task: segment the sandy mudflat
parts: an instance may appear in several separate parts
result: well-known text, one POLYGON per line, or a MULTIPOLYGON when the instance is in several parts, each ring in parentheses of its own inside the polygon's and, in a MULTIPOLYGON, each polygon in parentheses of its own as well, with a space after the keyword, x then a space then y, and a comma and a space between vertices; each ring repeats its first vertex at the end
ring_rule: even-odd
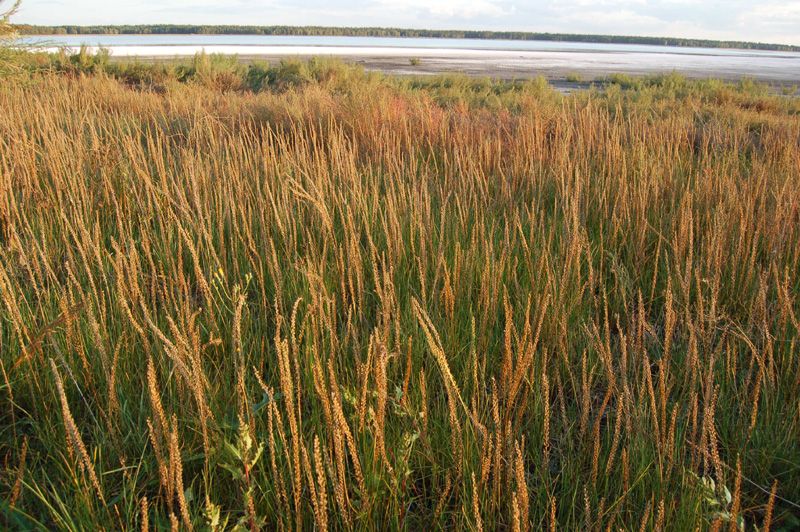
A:
MULTIPOLYGON (((525 79, 542 75, 559 88, 569 90, 586 84, 566 82, 569 73, 588 81, 614 73, 637 75, 676 71, 692 79, 720 78, 729 81, 737 81, 746 76, 775 86, 800 84, 800 54, 775 54, 768 56, 750 56, 746 50, 741 53, 719 53, 711 49, 706 53, 665 53, 484 50, 454 49, 285 46, 242 46, 235 48, 239 59, 244 62, 257 58, 275 62, 287 57, 309 58, 315 56, 328 56, 339 57, 350 63, 358 64, 369 70, 400 75, 420 74, 461 73, 476 77, 488 77, 502 79, 525 79), (411 65, 411 58, 419 60, 417 65, 411 65)), ((141 59, 160 59, 191 56, 198 47, 177 46, 162 49, 156 54, 151 47, 121 47, 112 53, 117 59, 133 54, 141 59)), ((230 53, 231 47, 206 46, 207 53, 230 53)))

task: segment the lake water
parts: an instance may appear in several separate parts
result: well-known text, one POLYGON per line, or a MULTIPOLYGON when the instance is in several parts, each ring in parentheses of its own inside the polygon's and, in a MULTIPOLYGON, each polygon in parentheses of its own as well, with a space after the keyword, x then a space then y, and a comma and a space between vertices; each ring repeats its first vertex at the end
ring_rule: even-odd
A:
POLYGON ((485 71, 519 72, 522 76, 539 72, 546 74, 571 71, 595 75, 616 72, 639 74, 674 70, 694 78, 720 77, 734 80, 748 75, 760 80, 779 83, 797 83, 800 79, 800 53, 751 50, 700 48, 618 44, 507 40, 313 36, 201 35, 59 35, 27 38, 28 42, 46 43, 50 46, 64 46, 76 49, 84 43, 92 48, 99 46, 107 47, 114 56, 171 57, 192 55, 203 50, 209 53, 237 54, 242 57, 261 56, 272 58, 282 56, 339 56, 351 59, 366 58, 407 59, 413 57, 422 58, 427 68, 414 69, 410 67, 389 69, 394 71, 432 73, 436 66, 440 71, 461 70, 480 74, 485 71))

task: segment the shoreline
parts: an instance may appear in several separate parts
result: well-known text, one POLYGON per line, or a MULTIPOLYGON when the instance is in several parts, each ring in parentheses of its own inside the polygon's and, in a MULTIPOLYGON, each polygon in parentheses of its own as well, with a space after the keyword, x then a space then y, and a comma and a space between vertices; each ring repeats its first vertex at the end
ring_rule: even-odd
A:
MULTIPOLYGON (((353 53, 351 48, 347 53, 314 53, 310 51, 295 53, 280 52, 228 54, 237 56, 240 62, 248 63, 254 60, 263 60, 273 63, 289 58, 305 60, 315 57, 330 57, 342 59, 346 63, 358 65, 370 71, 377 71, 385 74, 405 76, 417 75, 430 76, 441 74, 463 74, 476 78, 487 77, 503 80, 523 80, 542 76, 562 92, 589 88, 597 78, 619 73, 634 76, 644 76, 652 74, 676 72, 691 80, 718 79, 728 82, 737 82, 746 77, 775 87, 800 85, 800 69, 766 69, 762 72, 754 72, 720 61, 715 64, 689 64, 680 68, 649 68, 646 61, 632 65, 621 61, 613 63, 594 63, 590 61, 577 61, 571 62, 544 54, 501 53, 497 54, 460 50, 458 54, 446 53, 434 53, 442 50, 408 49, 392 49, 391 53, 379 52, 373 49, 353 53), (567 81, 575 76, 581 81, 567 81)), ((170 55, 112 55, 112 60, 119 61, 129 60, 160 61, 192 58, 193 54, 183 54, 170 55)))

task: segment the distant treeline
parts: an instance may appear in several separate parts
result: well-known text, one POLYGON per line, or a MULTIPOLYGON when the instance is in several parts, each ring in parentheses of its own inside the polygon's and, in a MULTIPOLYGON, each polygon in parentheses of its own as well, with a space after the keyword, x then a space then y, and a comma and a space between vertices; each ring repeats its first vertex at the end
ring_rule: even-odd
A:
POLYGON ((85 35, 108 34, 189 34, 212 35, 274 35, 402 37, 473 39, 496 39, 631 44, 658 45, 689 47, 753 49, 783 51, 800 51, 800 46, 751 42, 635 36, 600 35, 498 31, 434 30, 367 27, 275 26, 192 25, 162 25, 48 26, 18 25, 17 29, 21 35, 85 35))

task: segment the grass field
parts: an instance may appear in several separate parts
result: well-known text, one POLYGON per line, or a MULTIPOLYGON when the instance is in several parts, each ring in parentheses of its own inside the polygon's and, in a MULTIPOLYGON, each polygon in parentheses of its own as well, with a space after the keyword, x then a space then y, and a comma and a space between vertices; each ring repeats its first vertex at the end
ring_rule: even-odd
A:
POLYGON ((800 520, 800 99, 781 97, 747 80, 735 85, 661 75, 562 97, 541 80, 501 83, 456 76, 395 80, 325 60, 249 66, 205 56, 177 65, 112 64, 86 56, 35 59, 42 71, 0 81, 0 527, 9 530, 625 530, 795 530, 800 520))

